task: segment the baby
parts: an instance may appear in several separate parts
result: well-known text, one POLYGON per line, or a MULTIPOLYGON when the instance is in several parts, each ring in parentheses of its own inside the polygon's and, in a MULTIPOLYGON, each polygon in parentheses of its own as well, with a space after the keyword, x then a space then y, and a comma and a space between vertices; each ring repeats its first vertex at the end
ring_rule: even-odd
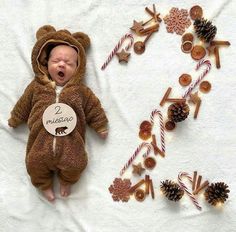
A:
MULTIPOLYGON (((45 197, 50 201, 55 201, 55 195, 53 189, 53 175, 56 171, 60 184, 60 193, 64 198, 70 194, 72 184, 76 183, 87 164, 87 154, 85 150, 85 128, 86 124, 93 128, 104 140, 108 134, 107 125, 108 121, 104 111, 101 106, 100 102, 91 90, 82 83, 82 79, 85 73, 86 58, 85 53, 85 49, 90 45, 90 40, 86 34, 79 32, 72 34, 66 30, 56 31, 51 25, 47 25, 40 28, 36 33, 37 41, 32 52, 32 64, 35 74, 35 78, 29 85, 20 99, 19 99, 11 113, 11 117, 8 121, 9 126, 16 127, 23 122, 27 122, 30 130, 26 154, 26 166, 33 185, 41 190, 45 197), (70 133, 66 133, 67 126, 61 127, 63 132, 58 134, 51 132, 46 125, 43 121, 43 117, 48 109, 56 103, 61 104, 66 104, 67 108, 71 108, 76 117, 70 133)), ((59 107, 57 113, 62 113, 59 105, 53 108, 59 107)))

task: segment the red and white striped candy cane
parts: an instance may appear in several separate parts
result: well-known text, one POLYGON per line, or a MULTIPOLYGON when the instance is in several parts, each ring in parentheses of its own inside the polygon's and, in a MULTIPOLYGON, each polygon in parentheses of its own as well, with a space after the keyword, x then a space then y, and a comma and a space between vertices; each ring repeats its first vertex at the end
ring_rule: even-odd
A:
POLYGON ((152 111, 150 118, 151 123, 154 124, 154 119, 155 115, 158 115, 159 119, 160 126, 160 130, 161 144, 161 148, 164 153, 165 153, 165 135, 164 128, 163 117, 161 111, 160 111, 156 109, 152 111))
POLYGON ((210 71, 211 67, 211 62, 208 60, 202 60, 197 64, 196 69, 197 71, 202 65, 206 65, 207 66, 203 73, 199 76, 197 80, 189 87, 183 96, 183 98, 186 98, 192 91, 201 81, 208 73, 210 71))
POLYGON ((190 181, 192 184, 192 177, 186 172, 180 172, 178 175, 178 181, 182 189, 185 191, 192 201, 199 211, 200 210, 202 209, 194 195, 193 195, 183 182, 182 179, 182 177, 187 177, 190 181))
POLYGON ((104 70, 113 57, 117 52, 120 48, 125 40, 128 38, 130 39, 130 42, 129 43, 125 48, 126 51, 133 45, 134 39, 132 34, 130 33, 126 33, 119 41, 118 43, 114 48, 109 55, 107 59, 104 63, 101 68, 101 70, 104 70))
POLYGON ((120 176, 122 176, 126 170, 131 164, 136 157, 145 146, 147 149, 147 150, 144 154, 143 156, 146 156, 144 157, 148 156, 151 150, 151 145, 147 143, 143 142, 144 143, 141 143, 135 151, 134 153, 128 161, 121 170, 120 172, 120 176))

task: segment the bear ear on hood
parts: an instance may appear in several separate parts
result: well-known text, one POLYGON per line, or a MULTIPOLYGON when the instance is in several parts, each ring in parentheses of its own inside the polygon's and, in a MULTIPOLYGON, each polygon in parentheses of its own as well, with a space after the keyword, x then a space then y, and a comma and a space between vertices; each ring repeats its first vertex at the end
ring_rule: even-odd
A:
POLYGON ((40 27, 36 33, 36 37, 38 41, 41 37, 50 32, 56 32, 55 28, 53 26, 49 25, 45 25, 41 27, 40 27))
POLYGON ((82 45, 85 50, 87 50, 89 48, 90 44, 90 39, 87 34, 80 32, 75 32, 77 33, 73 33, 72 36, 82 45))

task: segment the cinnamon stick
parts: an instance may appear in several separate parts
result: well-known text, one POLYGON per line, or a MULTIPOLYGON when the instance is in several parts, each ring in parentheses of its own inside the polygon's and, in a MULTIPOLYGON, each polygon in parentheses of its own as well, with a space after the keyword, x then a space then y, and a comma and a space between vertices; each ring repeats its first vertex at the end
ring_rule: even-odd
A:
POLYGON ((201 103, 201 99, 200 98, 196 104, 194 115, 194 119, 196 119, 198 114, 201 103))
POLYGON ((216 67, 219 69, 221 67, 220 62, 219 52, 219 48, 216 46, 214 49, 214 53, 215 57, 216 67))
POLYGON ((166 100, 168 97, 172 89, 170 86, 167 90, 160 103, 160 106, 163 106, 166 101, 166 100))
POLYGON ((140 30, 141 35, 142 34, 149 33, 152 31, 153 32, 158 30, 159 28, 159 24, 155 24, 151 26, 146 28, 147 29, 144 29, 140 30))
POLYGON ((129 192, 132 193, 139 187, 146 182, 145 181, 143 178, 141 181, 140 181, 129 189, 129 192))
POLYGON ((210 182, 206 181, 196 189, 193 193, 194 195, 198 194, 201 190, 209 185, 209 183, 210 182))
POLYGON ((201 183, 202 176, 200 174, 197 181, 196 189, 198 189, 201 183))
MULTIPOLYGON (((153 147, 154 151, 156 150, 157 154, 158 153, 163 157, 165 157, 165 153, 160 149, 159 149, 157 145, 155 145, 152 141, 151 143, 153 147)), ((155 152, 154 152, 154 153, 155 153, 155 152)))
MULTIPOLYGON (((156 146, 157 146, 156 139, 156 138, 155 134, 152 134, 152 143, 156 146)), ((158 153, 156 149, 154 149, 154 154, 157 155, 158 153)))
POLYGON ((144 26, 148 23, 153 20, 153 17, 151 18, 142 24, 142 26, 144 26))
POLYGON ((195 189, 196 180, 197 176, 197 171, 194 171, 193 179, 192 186, 192 191, 196 190, 195 189))
POLYGON ((148 195, 149 193, 150 184, 150 180, 149 175, 145 175, 145 194, 148 195))
POLYGON ((210 46, 230 46, 230 42, 228 41, 214 41, 214 40, 210 42, 210 46))
POLYGON ((170 98, 167 98, 166 101, 169 102, 180 102, 178 103, 186 102, 186 99, 170 98))
POLYGON ((152 199, 155 199, 155 197, 153 185, 152 179, 150 179, 150 187, 152 199))
POLYGON ((154 15, 153 18, 154 16, 154 21, 157 22, 156 12, 156 8, 154 3, 153 5, 153 11, 154 15))
MULTIPOLYGON (((154 12, 153 12, 147 7, 145 7, 146 12, 149 13, 153 18, 154 16, 154 12)), ((158 13, 157 15, 156 13, 157 21, 160 22, 163 20, 159 17, 160 15, 160 13, 158 13)))

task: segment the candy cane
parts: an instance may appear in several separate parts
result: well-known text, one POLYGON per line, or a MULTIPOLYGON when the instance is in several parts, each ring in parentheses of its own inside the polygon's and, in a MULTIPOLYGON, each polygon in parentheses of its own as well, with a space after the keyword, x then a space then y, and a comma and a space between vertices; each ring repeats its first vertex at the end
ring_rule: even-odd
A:
POLYGON ((161 145, 162 150, 165 154, 165 137, 164 128, 163 117, 161 111, 160 111, 156 109, 152 111, 150 118, 151 123, 154 124, 154 119, 155 115, 158 115, 159 116, 160 128, 161 145))
POLYGON ((130 42, 129 43, 125 48, 126 51, 133 45, 134 39, 132 34, 130 33, 125 34, 119 41, 118 44, 117 44, 109 55, 107 59, 104 63, 101 68, 101 70, 104 70, 113 57, 122 45, 124 41, 128 38, 130 39, 130 42))
POLYGON ((202 65, 206 65, 207 67, 204 71, 198 78, 188 89, 183 96, 183 98, 186 98, 192 91, 201 81, 208 73, 210 71, 211 67, 211 62, 208 60, 202 60, 197 64, 196 69, 197 71, 202 65))
POLYGON ((120 172, 120 176, 122 176, 126 170, 130 165, 142 149, 145 147, 147 148, 147 150, 144 154, 143 156, 146 156, 144 157, 148 156, 149 152, 150 154, 151 148, 150 144, 144 142, 142 143, 141 143, 135 151, 134 153, 128 161, 124 166, 120 172))
POLYGON ((188 173, 184 172, 180 172, 178 176, 178 180, 181 187, 187 194, 190 198, 194 204, 197 208, 199 210, 201 210, 202 209, 197 200, 194 196, 185 185, 182 180, 182 176, 183 178, 184 176, 188 178, 192 184, 192 178, 188 173))

